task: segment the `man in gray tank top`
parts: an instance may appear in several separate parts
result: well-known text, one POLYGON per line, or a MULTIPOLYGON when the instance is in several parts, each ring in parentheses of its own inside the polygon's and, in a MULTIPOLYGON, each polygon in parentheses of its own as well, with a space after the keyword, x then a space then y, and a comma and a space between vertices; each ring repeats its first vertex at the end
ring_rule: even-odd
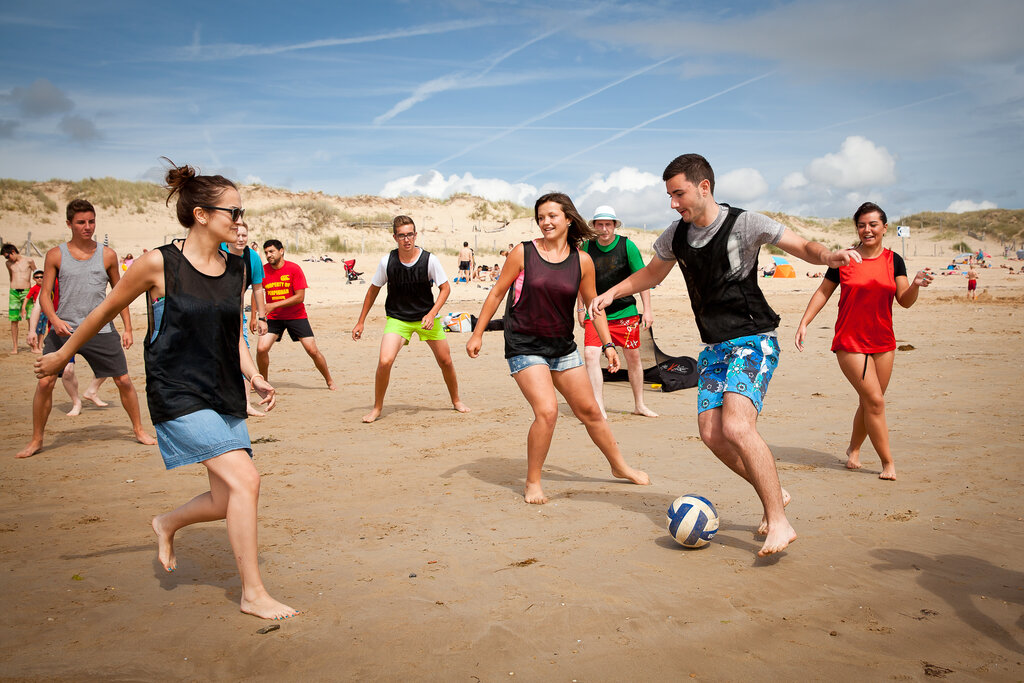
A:
MULTIPOLYGON (((51 324, 51 330, 44 341, 43 353, 51 353, 59 349, 85 317, 105 299, 108 285, 115 286, 120 278, 118 259, 114 250, 96 243, 93 238, 96 228, 95 208, 88 201, 78 198, 67 205, 67 224, 71 231, 71 241, 48 250, 45 258, 43 282, 38 302, 51 324), (55 282, 60 279, 59 299, 55 311, 52 297, 55 282)), ((157 441, 143 429, 138 397, 128 372, 124 352, 134 343, 129 310, 125 308, 120 314, 125 328, 122 340, 111 322, 77 352, 88 362, 96 377, 113 377, 120 394, 121 402, 131 421, 135 438, 142 444, 155 445, 157 441)), ((52 393, 58 377, 46 377, 38 381, 33 401, 33 432, 31 442, 14 456, 23 458, 32 456, 42 448, 45 426, 52 407, 52 393)))

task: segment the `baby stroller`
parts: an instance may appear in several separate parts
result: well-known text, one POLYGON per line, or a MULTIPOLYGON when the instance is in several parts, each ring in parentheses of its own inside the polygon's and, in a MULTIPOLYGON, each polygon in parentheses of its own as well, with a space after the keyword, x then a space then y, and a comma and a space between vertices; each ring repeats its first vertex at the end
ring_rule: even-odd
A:
POLYGON ((354 281, 359 279, 363 272, 356 272, 354 268, 356 261, 355 259, 352 259, 343 261, 348 282, 354 281))

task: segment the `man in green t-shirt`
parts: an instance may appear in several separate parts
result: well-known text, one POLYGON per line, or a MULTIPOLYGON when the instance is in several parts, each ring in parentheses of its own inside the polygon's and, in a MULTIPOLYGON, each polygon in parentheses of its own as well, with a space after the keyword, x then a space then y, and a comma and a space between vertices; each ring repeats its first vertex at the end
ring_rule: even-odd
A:
MULTIPOLYGON (((597 294, 602 293, 645 266, 637 246, 625 236, 617 236, 614 231, 622 225, 611 206, 599 206, 589 224, 598 234, 597 239, 584 242, 581 248, 590 255, 594 263, 597 294)), ((643 397, 643 370, 640 355, 640 331, 651 326, 653 319, 649 289, 639 292, 643 307, 642 315, 638 312, 635 297, 631 295, 617 299, 605 309, 612 342, 623 349, 628 368, 628 376, 635 403, 634 414, 649 417, 658 416, 645 405, 643 397)), ((588 373, 598 402, 604 414, 603 377, 600 359, 603 351, 601 341, 581 299, 577 307, 578 320, 585 329, 585 345, 584 356, 588 373)))

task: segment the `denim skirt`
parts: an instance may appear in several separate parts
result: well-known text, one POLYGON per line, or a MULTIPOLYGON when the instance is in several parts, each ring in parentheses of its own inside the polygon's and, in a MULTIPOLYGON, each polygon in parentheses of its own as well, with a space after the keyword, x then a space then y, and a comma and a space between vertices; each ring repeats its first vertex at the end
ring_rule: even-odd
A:
POLYGON ((210 409, 204 409, 155 425, 159 449, 168 470, 182 466, 201 462, 233 450, 246 450, 252 458, 252 449, 245 419, 218 413, 210 409))

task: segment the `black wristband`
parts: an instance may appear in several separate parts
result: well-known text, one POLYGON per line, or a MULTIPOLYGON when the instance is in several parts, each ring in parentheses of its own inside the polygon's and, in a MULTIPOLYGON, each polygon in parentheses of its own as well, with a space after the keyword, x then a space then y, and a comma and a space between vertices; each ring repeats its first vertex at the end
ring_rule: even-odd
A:
POLYGON ((615 349, 615 344, 612 342, 608 342, 602 346, 602 352, 610 348, 615 349))
POLYGON ((267 322, 267 318, 265 317, 258 317, 259 322, 260 321, 267 322))

